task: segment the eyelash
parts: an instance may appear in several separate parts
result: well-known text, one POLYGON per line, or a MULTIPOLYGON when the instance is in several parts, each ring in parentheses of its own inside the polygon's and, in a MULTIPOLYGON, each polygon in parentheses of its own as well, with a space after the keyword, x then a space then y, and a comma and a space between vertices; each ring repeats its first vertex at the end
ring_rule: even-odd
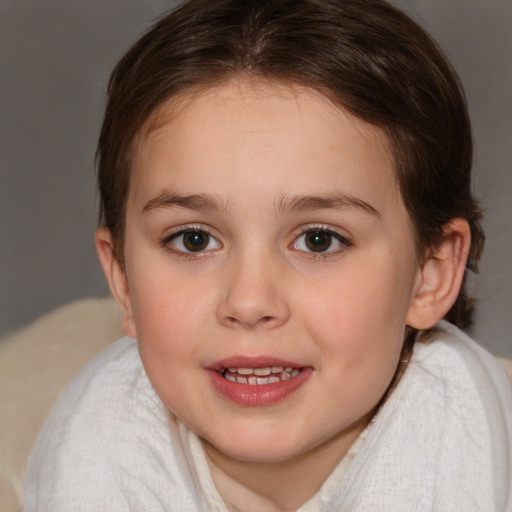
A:
POLYGON ((304 253, 306 257, 321 260, 325 260, 330 257, 335 256, 342 252, 347 248, 352 247, 352 242, 346 238, 346 237, 324 225, 315 225, 311 226, 308 226, 301 229, 290 245, 294 249, 304 253), (300 238, 312 233, 319 233, 328 235, 330 238, 329 246, 327 250, 318 252, 299 249, 296 247, 300 238), (334 250, 330 250, 333 242, 333 239, 343 246, 334 250))
MULTIPOLYGON (((162 239, 161 243, 162 247, 177 256, 187 258, 196 258, 204 256, 214 250, 220 248, 221 244, 217 239, 210 231, 210 230, 203 226, 192 226, 178 227, 174 232, 162 239), (213 241, 217 242, 218 246, 213 249, 202 249, 195 251, 187 251, 173 246, 173 244, 179 237, 183 237, 189 234, 195 234, 204 234, 207 238, 207 243, 206 248, 213 241)), ((181 243, 183 246, 183 239, 181 243)))
MULTIPOLYGON (((300 229, 289 247, 306 255, 305 257, 320 260, 325 260, 330 257, 338 254, 347 248, 351 247, 352 243, 345 237, 324 225, 312 225, 300 229), (329 244, 326 250, 317 251, 298 248, 300 238, 314 233, 323 234, 329 237, 329 244), (334 240, 339 243, 342 247, 332 250, 331 249, 334 240)), ((183 226, 177 227, 175 231, 161 240, 161 246, 175 255, 186 258, 200 258, 223 246, 210 231, 209 229, 203 226, 193 226, 183 226), (205 248, 201 248, 197 251, 182 249, 172 245, 174 241, 189 234, 201 234, 207 237, 205 248), (208 249, 213 240, 217 243, 217 247, 208 249)), ((182 239, 181 245, 185 244, 182 239)))

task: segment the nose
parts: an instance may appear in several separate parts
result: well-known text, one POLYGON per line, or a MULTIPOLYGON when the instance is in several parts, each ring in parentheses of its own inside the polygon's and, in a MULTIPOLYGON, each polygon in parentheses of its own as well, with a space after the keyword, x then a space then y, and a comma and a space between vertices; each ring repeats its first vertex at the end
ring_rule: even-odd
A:
POLYGON ((229 269, 222 277, 222 285, 223 293, 217 308, 217 316, 220 323, 225 326, 232 328, 252 329, 261 328, 272 329, 284 324, 290 319, 290 310, 282 280, 283 270, 276 264, 272 265, 270 258, 263 257, 259 259, 252 257, 231 262, 229 269))

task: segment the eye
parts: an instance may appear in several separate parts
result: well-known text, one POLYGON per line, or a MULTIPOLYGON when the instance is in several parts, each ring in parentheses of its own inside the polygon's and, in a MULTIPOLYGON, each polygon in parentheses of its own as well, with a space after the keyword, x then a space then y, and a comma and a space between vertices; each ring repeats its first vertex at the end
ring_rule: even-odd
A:
POLYGON ((185 253, 198 253, 219 248, 221 245, 213 236, 204 230, 196 229, 187 229, 174 234, 164 241, 164 245, 171 245, 174 250, 185 253))
POLYGON ((293 244, 293 248, 302 251, 316 253, 326 253, 335 252, 351 244, 344 237, 339 234, 329 230, 323 229, 316 228, 312 229, 309 229, 296 238, 293 244))

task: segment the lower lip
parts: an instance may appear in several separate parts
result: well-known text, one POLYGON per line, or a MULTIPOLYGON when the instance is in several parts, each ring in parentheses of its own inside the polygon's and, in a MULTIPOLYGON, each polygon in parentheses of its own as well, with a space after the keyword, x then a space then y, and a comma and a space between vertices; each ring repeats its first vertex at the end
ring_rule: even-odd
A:
POLYGON ((209 373, 216 391, 231 401, 241 405, 252 406, 256 406, 267 405, 279 402, 303 385, 313 372, 312 368, 303 368, 297 376, 280 382, 258 385, 251 385, 228 381, 220 372, 209 370, 209 373))

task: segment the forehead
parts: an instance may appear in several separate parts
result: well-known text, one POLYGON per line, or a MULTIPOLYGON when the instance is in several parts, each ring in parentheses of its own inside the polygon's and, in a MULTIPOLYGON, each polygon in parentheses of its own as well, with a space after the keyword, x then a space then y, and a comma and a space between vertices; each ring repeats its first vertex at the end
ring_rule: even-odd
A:
POLYGON ((295 188, 307 188, 314 185, 321 192, 328 191, 343 173, 345 186, 357 193, 358 185, 372 183, 374 189, 398 199, 393 160, 387 139, 382 130, 353 116, 313 89, 280 83, 233 81, 214 88, 183 95, 164 104, 141 131, 136 142, 132 170, 131 192, 144 190, 151 184, 153 194, 173 181, 187 193, 195 193, 199 183, 220 196, 228 192, 231 185, 239 197, 242 181, 248 194, 266 182, 269 192, 279 190, 286 193, 295 188))
POLYGON ((217 123, 246 114, 251 116, 251 124, 262 123, 263 129, 272 129, 268 121, 275 122, 270 118, 272 114, 299 117, 310 122, 323 118, 324 122, 350 124, 368 143, 381 145, 383 149, 388 149, 389 141, 383 130, 353 115, 341 105, 337 104, 324 94, 315 89, 297 84, 259 79, 246 79, 242 77, 229 80, 208 88, 192 88, 166 101, 151 114, 138 133, 135 148, 137 150, 150 139, 157 137, 173 122, 180 123, 195 122, 198 117, 206 120, 208 115, 218 115, 222 111, 222 117, 217 117, 217 123), (261 116, 254 116, 254 106, 261 112, 261 116), (317 111, 318 116, 311 115, 317 111))

